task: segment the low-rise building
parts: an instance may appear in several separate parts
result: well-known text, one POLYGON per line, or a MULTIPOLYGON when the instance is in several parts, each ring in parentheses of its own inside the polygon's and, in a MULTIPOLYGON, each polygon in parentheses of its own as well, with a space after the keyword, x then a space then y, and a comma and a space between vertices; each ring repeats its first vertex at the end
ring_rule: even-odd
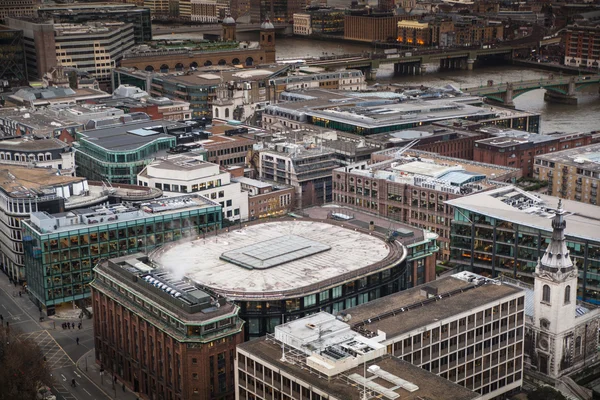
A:
POLYGON ((328 203, 332 201, 332 171, 341 165, 333 150, 315 147, 311 148, 299 144, 289 143, 281 143, 259 151, 258 169, 259 178, 292 186, 296 189, 296 208, 301 208, 328 203))
MULTIPOLYGON (((91 297, 89 283, 93 280, 92 269, 103 259, 139 252, 147 252, 166 243, 194 237, 203 232, 209 232, 221 228, 221 212, 219 204, 197 195, 190 194, 181 196, 123 204, 75 209, 67 212, 32 212, 30 218, 22 223, 25 232, 23 240, 28 289, 33 301, 49 315, 53 315, 56 307, 66 302, 74 302, 91 297)), ((138 191, 140 199, 149 194, 143 189, 138 191)), ((135 198, 135 194, 130 194, 129 199, 135 198)))
POLYGON ((7 106, 12 105, 19 107, 39 108, 57 105, 72 105, 109 98, 112 96, 101 90, 87 87, 74 89, 61 87, 47 87, 45 88, 22 88, 13 94, 6 96, 7 106))
POLYGON ((10 1, 5 1, 0 4, 0 21, 5 20, 9 17, 30 17, 34 16, 36 8, 37 2, 33 0, 8 0, 10 1))
POLYGON ((91 282, 94 323, 95 362, 109 371, 131 390, 146 398, 162 397, 176 400, 232 398, 235 380, 234 373, 235 347, 243 342, 243 322, 239 317, 239 307, 222 298, 215 298, 175 276, 153 268, 151 262, 142 253, 103 261, 94 268, 96 278, 91 282))
POLYGON ((600 183, 600 144, 594 144, 586 146, 569 148, 564 150, 535 157, 534 178, 548 182, 548 194, 566 199, 578 201, 595 205, 598 204, 598 187, 600 183))
POLYGON ((275 327, 275 335, 241 344, 237 349, 236 366, 236 398, 246 400, 262 396, 282 399, 288 394, 294 398, 304 398, 339 400, 357 400, 373 397, 387 399, 417 400, 422 399, 468 400, 483 399, 480 395, 401 359, 388 356, 381 336, 370 337, 353 330, 351 325, 324 311, 275 327))
POLYGON ((532 177, 534 173, 534 163, 537 156, 558 151, 584 146, 592 143, 592 137, 591 133, 556 134, 550 135, 536 134, 520 131, 499 129, 492 127, 479 128, 479 131, 492 135, 492 137, 475 141, 473 149, 473 160, 493 164, 521 168, 523 177, 532 177))
POLYGON ((400 43, 411 46, 430 46, 432 41, 431 34, 431 28, 428 22, 422 22, 410 20, 402 20, 397 23, 398 30, 397 41, 400 43))
POLYGON ((294 35, 306 36, 310 36, 312 34, 311 19, 311 15, 307 13, 295 13, 293 16, 293 31, 294 35))
POLYGON ((55 138, 43 139, 21 138, 16 139, 0 140, 0 164, 28 166, 33 166, 43 168, 50 168, 59 171, 60 175, 67 176, 75 176, 75 160, 74 153, 70 145, 55 138))
POLYGON ((41 110, 29 111, 21 107, 12 109, 0 110, 0 129, 2 132, 2 138, 17 138, 27 136, 37 139, 50 138, 62 138, 61 135, 65 134, 69 136, 71 142, 74 137, 75 130, 81 128, 82 123, 70 119, 62 115, 58 115, 48 110, 41 110))
POLYGON ((102 120, 96 126, 93 120, 87 123, 92 128, 78 133, 78 139, 75 144, 78 175, 86 177, 91 180, 116 183, 137 184, 137 176, 145 166, 151 162, 154 157, 164 156, 169 148, 174 148, 177 144, 178 137, 190 134, 191 127, 185 124, 171 121, 157 120, 150 120, 148 116, 144 114, 139 116, 135 114, 127 114, 128 119, 118 119, 114 125, 102 120))
POLYGON ((446 204, 447 200, 494 188, 498 185, 495 181, 511 181, 521 176, 521 171, 517 169, 440 156, 432 153, 410 150, 398 155, 398 149, 389 149, 374 154, 373 158, 387 156, 387 160, 371 164, 364 162, 333 169, 333 202, 354 207, 401 222, 427 229, 439 235, 440 246, 441 250, 439 255, 442 260, 448 260, 450 255, 451 223, 454 216, 454 210, 446 204))
POLYGON ((263 218, 267 218, 285 215, 294 209, 296 202, 295 197, 296 193, 294 187, 242 177, 237 177, 232 180, 241 184, 241 188, 248 193, 248 218, 251 220, 263 218))
POLYGON ((243 221, 249 219, 248 206, 248 192, 242 190, 241 183, 231 180, 231 173, 221 170, 219 165, 204 161, 202 157, 181 154, 157 159, 145 167, 137 176, 138 185, 148 187, 154 187, 166 193, 197 193, 220 204, 223 215, 223 219, 243 221))

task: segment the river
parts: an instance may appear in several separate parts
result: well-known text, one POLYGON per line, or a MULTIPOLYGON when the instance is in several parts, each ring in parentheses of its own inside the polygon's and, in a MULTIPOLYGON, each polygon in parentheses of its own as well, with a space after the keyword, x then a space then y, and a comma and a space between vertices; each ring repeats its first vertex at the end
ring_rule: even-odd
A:
MULTIPOLYGON (((600 129, 600 99, 598 85, 591 85, 581 89, 578 93, 579 105, 567 105, 548 103, 543 100, 544 89, 536 90, 521 95, 514 100, 517 109, 539 113, 541 117, 541 133, 564 132, 568 133, 579 132, 587 132, 600 129)), ((438 72, 434 66, 429 66, 426 75, 410 76, 393 76, 393 64, 386 64, 381 67, 377 74, 377 83, 394 83, 410 85, 441 86, 451 84, 459 88, 475 87, 486 84, 488 80, 503 82, 538 79, 549 75, 548 71, 529 69, 507 65, 476 68, 472 71, 460 70, 438 72)), ((334 42, 299 38, 276 38, 277 59, 301 59, 336 54, 348 54, 372 51, 371 45, 338 41, 334 42)), ((258 40, 257 33, 240 33, 238 40, 258 40)), ((165 36, 173 39, 194 36, 196 34, 177 35, 165 36)))

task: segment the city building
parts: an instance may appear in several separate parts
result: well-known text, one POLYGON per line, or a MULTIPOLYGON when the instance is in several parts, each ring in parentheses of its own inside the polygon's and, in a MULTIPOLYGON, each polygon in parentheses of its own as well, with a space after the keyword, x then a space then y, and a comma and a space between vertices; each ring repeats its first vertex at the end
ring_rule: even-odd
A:
POLYGON ((427 46, 431 45, 432 41, 429 23, 410 20, 402 20, 397 23, 398 32, 397 37, 397 41, 403 44, 415 46, 427 46))
MULTIPOLYGON (((454 210, 452 225, 451 262, 459 269, 464 269, 493 276, 504 275, 532 284, 538 259, 543 257, 546 247, 552 236, 552 216, 559 198, 537 193, 533 194, 511 186, 507 186, 447 201, 454 210)), ((588 302, 600 304, 600 242, 597 233, 600 228, 598 220, 598 207, 570 200, 563 200, 563 206, 569 213, 562 217, 570 225, 566 235, 567 245, 572 261, 578 266, 580 278, 576 296, 588 302)))
POLYGON ((152 268, 142 253, 103 261, 94 269, 95 277, 91 284, 94 321, 94 342, 96 363, 109 370, 123 384, 143 398, 167 398, 175 400, 232 398, 234 389, 234 363, 236 346, 243 341, 243 322, 239 317, 239 307, 221 298, 217 299, 174 276, 152 268))
POLYGON ((324 35, 338 35, 341 37, 344 33, 344 27, 346 11, 337 9, 308 9, 301 13, 297 13, 293 15, 294 35, 309 36, 313 35, 317 36, 324 35))
POLYGON ((480 132, 491 134, 492 137, 475 141, 473 149, 473 160, 493 164, 521 168, 523 177, 532 177, 534 173, 534 165, 535 157, 556 151, 584 146, 592 143, 592 137, 591 133, 557 134, 548 135, 538 134, 531 134, 527 132, 501 129, 493 127, 479 128, 480 132))
POLYGON ((240 182, 232 181, 230 172, 221 170, 219 165, 204 161, 203 157, 180 154, 156 159, 145 167, 137 176, 138 185, 148 187, 155 187, 166 193, 197 193, 220 204, 224 219, 245 221, 249 218, 248 207, 248 192, 243 191, 240 182))
MULTIPOLYGON (((323 211, 331 213, 329 218, 317 219, 307 217, 280 219, 271 222, 257 221, 230 227, 225 231, 203 235, 195 240, 161 247, 149 254, 151 261, 166 270, 173 271, 208 292, 234 300, 240 307, 240 317, 246 321, 245 332, 246 338, 256 338, 273 332, 275 326, 321 310, 336 312, 404 289, 413 283, 412 278, 418 273, 407 267, 407 260, 422 260, 420 264, 430 263, 433 259, 432 254, 437 250, 436 235, 406 226, 392 233, 388 231, 388 224, 377 229, 373 223, 369 230, 368 216, 362 221, 330 209, 323 211), (412 245, 410 252, 402 242, 412 245)), ((426 269, 421 264, 420 274, 426 269)))
MULTIPOLYGON (((24 112, 19 108, 0 110, 0 129, 2 132, 2 138, 16 138, 24 136, 30 136, 37 139, 50 138, 54 137, 59 138, 63 132, 71 136, 75 129, 81 127, 81 123, 67 118, 63 116, 53 114, 47 110, 40 110, 24 112)), ((28 91, 22 91, 24 97, 28 91)), ((48 93, 56 93, 53 90, 48 93)))
POLYGON ((191 12, 190 17, 191 21, 201 22, 206 23, 218 23, 219 17, 219 8, 216 0, 191 0, 191 12))
POLYGON ((305 125, 312 125, 365 136, 381 133, 386 133, 419 127, 448 120, 460 120, 477 122, 484 126, 496 126, 523 130, 536 133, 539 131, 539 114, 493 107, 481 107, 482 103, 479 97, 461 96, 449 98, 409 100, 406 95, 400 93, 386 92, 357 93, 345 91, 320 89, 293 92, 283 92, 280 97, 288 102, 266 106, 262 114, 262 127, 268 129, 272 126, 298 129, 305 125), (376 99, 378 103, 373 104, 376 99))
POLYGON ((308 36, 312 35, 311 16, 309 13, 295 13, 293 16, 293 31, 294 35, 308 36))
POLYGON ((344 39, 351 40, 369 42, 377 41, 384 42, 391 41, 395 42, 398 36, 398 22, 403 18, 398 16, 393 16, 388 13, 383 14, 363 15, 344 15, 344 39))
POLYGON ((548 182, 547 193, 554 196, 596 205, 598 188, 600 181, 600 144, 593 144, 588 146, 578 147, 562 147, 566 150, 535 156, 534 177, 539 180, 548 182))
MULTIPOLYGON (((586 367, 586 363, 592 364, 597 361, 598 332, 600 317, 600 308, 577 301, 576 292, 578 277, 578 269, 571 259, 565 235, 566 222, 565 217, 566 213, 559 199, 552 221, 552 235, 542 257, 538 259, 534 276, 534 286, 526 288, 525 359, 526 365, 535 373, 539 373, 554 379, 579 371, 586 367)), ((523 283, 515 282, 515 287, 523 287, 523 283)))
POLYGON ((33 0, 4 0, 0 5, 0 21, 5 21, 9 17, 30 17, 35 15, 35 11, 37 7, 37 1, 33 0))
POLYGON ((301 399, 357 400, 371 398, 415 400, 424 399, 470 400, 483 398, 479 394, 400 359, 387 355, 385 346, 381 342, 384 336, 369 337, 353 330, 351 325, 324 311, 276 327, 274 335, 238 345, 236 361, 236 399, 245 400, 260 398, 284 399, 288 398, 301 399))
POLYGON ((519 389, 523 381, 524 340, 526 297, 523 289, 468 272, 461 272, 346 310, 345 315, 347 320, 351 320, 353 330, 371 338, 379 338, 389 354, 420 367, 479 394, 482 399, 492 399, 519 389))
POLYGON ((67 176, 75 176, 75 160, 74 153, 70 145, 55 138, 41 139, 36 139, 29 137, 19 137, 21 138, 0 140, 0 164, 13 165, 20 165, 25 167, 32 166, 43 168, 50 168, 59 171, 60 175, 67 176))
POLYGON ((119 85, 113 92, 113 98, 109 100, 102 100, 101 104, 114 107, 124 111, 134 113, 139 112, 147 114, 153 119, 162 119, 172 121, 184 121, 192 119, 192 112, 190 109, 190 103, 176 99, 172 99, 167 97, 152 97, 146 92, 137 87, 128 85, 119 85))
POLYGON ((27 107, 31 109, 36 109, 56 105, 72 105, 104 99, 112 97, 109 94, 101 90, 86 87, 73 89, 61 87, 54 87, 38 88, 24 87, 10 95, 6 96, 6 106, 13 105, 19 107, 27 107))
POLYGON ((55 23, 79 23, 113 21, 119 21, 133 25, 135 43, 140 44, 152 40, 152 25, 151 10, 146 7, 141 7, 135 4, 128 4, 112 2, 103 3, 95 2, 80 2, 76 3, 45 3, 40 5, 37 11, 39 16, 43 18, 52 18, 55 23))
POLYGON ((248 217, 250 220, 275 217, 285 215, 292 211, 296 203, 295 197, 296 193, 294 188, 289 186, 242 177, 234 177, 233 181, 240 183, 242 190, 246 191, 248 195, 248 217))
MULTIPOLYGON (((78 138, 75 144, 78 175, 86 177, 91 180, 104 182, 136 184, 138 180, 137 176, 147 164, 152 162, 153 158, 166 155, 166 151, 176 146, 179 137, 191 136, 192 127, 183 123, 161 120, 150 120, 148 116, 140 113, 142 115, 130 114, 126 116, 136 119, 118 119, 113 125, 107 121, 99 121, 98 126, 77 133, 78 138)), ((92 125, 95 121, 90 121, 87 125, 92 125)))
POLYGON ((166 72, 170 70, 181 71, 201 66, 222 65, 237 65, 250 66, 262 64, 271 64, 275 62, 275 30, 272 22, 266 21, 261 26, 258 42, 242 43, 236 41, 232 42, 214 42, 202 43, 184 42, 177 46, 168 43, 164 47, 157 41, 152 48, 147 45, 138 46, 125 54, 120 66, 151 72, 156 71, 166 72))
POLYGON ((29 75, 40 77, 57 65, 76 68, 86 72, 97 80, 103 88, 109 88, 111 79, 112 70, 121 59, 124 53, 135 45, 133 24, 117 21, 74 23, 58 23, 52 20, 23 19, 7 18, 8 27, 23 30, 24 34, 27 63, 29 75))
POLYGON ((301 208, 328 203, 332 202, 332 171, 341 165, 333 150, 292 143, 279 143, 259 151, 257 168, 259 177, 266 180, 284 184, 294 187, 296 191, 296 208, 301 208))
MULTIPOLYGON (((27 66, 25 54, 23 31, 18 29, 12 29, 8 27, 0 25, 0 57, 3 61, 0 67, 0 76, 3 80, 7 80, 11 86, 17 86, 26 85, 28 81, 27 66)), ((0 11, 0 20, 3 20, 2 11, 0 11)))
MULTIPOLYGON (((92 270, 101 260, 138 252, 147 252, 164 244, 221 228, 221 212, 219 204, 194 194, 144 201, 144 198, 154 198, 159 191, 146 190, 132 186, 127 198, 130 202, 137 196, 140 201, 75 209, 65 212, 60 210, 31 212, 30 217, 21 223, 24 229, 23 243, 27 276, 28 291, 36 305, 45 309, 47 315, 53 315, 56 308, 67 302, 76 302, 90 297, 90 283, 93 278, 92 270)), ((84 178, 77 178, 86 184, 84 178)))
POLYGON ((518 169, 440 156, 437 154, 405 149, 389 149, 374 154, 372 158, 388 156, 387 160, 374 163, 363 162, 334 169, 332 174, 333 182, 333 203, 354 207, 394 220, 429 230, 439 235, 440 248, 439 259, 446 261, 450 257, 451 222, 455 215, 453 209, 445 201, 497 187, 497 181, 511 181, 520 177, 521 171, 518 169))
POLYGON ((212 134, 209 138, 198 142, 206 152, 207 157, 207 161, 217 164, 223 167, 238 165, 246 165, 249 161, 248 156, 253 148, 255 141, 243 135, 234 135, 230 136, 225 132, 239 129, 243 129, 239 125, 235 126, 229 125, 220 121, 214 121, 213 126, 210 130, 212 134))

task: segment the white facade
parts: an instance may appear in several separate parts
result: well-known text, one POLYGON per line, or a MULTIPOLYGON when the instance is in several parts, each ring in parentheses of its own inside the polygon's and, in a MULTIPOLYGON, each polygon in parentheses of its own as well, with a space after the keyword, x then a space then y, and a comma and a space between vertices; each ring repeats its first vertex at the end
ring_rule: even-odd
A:
POLYGON ((219 165, 207 162, 198 157, 183 155, 176 155, 162 159, 158 159, 144 168, 138 175, 138 184, 142 186, 159 188, 167 195, 171 193, 197 193, 221 204, 223 211, 223 217, 233 221, 248 220, 248 193, 242 190, 240 183, 231 181, 231 174, 220 170, 219 165))
POLYGON ((293 16, 293 31, 294 35, 300 35, 307 36, 312 34, 311 19, 310 14, 299 13, 295 13, 293 16))
POLYGON ((217 4, 216 0, 191 0, 191 19, 192 21, 212 23, 217 23, 219 15, 219 8, 217 4))

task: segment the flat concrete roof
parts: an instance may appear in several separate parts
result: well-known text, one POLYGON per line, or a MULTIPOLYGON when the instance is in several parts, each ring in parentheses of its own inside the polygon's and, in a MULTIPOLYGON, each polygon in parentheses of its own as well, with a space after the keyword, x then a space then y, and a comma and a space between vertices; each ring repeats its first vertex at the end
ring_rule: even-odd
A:
POLYGON ((578 168, 593 171, 600 171, 600 144, 591 144, 593 145, 584 146, 536 156, 536 159, 559 163, 566 165, 575 166, 578 168))
MULTIPOLYGON (((457 278, 454 274, 404 291, 392 294, 344 311, 352 316, 352 323, 359 323, 364 321, 363 327, 371 332, 384 331, 387 339, 398 336, 468 311, 474 307, 496 302, 506 297, 520 293, 525 296, 524 290, 507 284, 499 284, 489 283, 478 286, 467 280, 457 278), (421 292, 425 288, 437 289, 437 295, 460 290, 462 291, 446 297, 382 318, 377 318, 383 314, 419 303, 429 299, 421 292)), ((466 272, 463 274, 479 275, 466 272)))
POLYGON ((406 251, 402 248, 400 255, 398 248, 386 243, 379 234, 370 235, 352 226, 343 228, 342 224, 302 219, 260 223, 219 235, 211 234, 188 243, 176 243, 157 250, 151 254, 151 260, 168 270, 173 270, 204 286, 234 299, 258 298, 283 298, 300 289, 307 294, 345 281, 345 274, 350 273, 354 277, 362 272, 374 271, 396 263, 406 256, 406 251), (264 269, 251 269, 240 266, 222 259, 222 254, 279 238, 288 235, 292 235, 310 240, 331 248, 299 259, 295 259, 264 269))
POLYGON ((29 168, 24 166, 6 165, 2 165, 0 169, 0 188, 6 192, 9 196, 19 198, 23 197, 27 198, 31 197, 32 192, 42 195, 42 190, 46 188, 49 189, 56 186, 62 186, 71 183, 84 181, 87 178, 57 175, 57 170, 48 168, 29 168))
MULTIPOLYGON (((402 400, 434 399, 455 400, 471 400, 480 398, 479 394, 463 387, 426 370, 395 357, 384 356, 344 372, 345 376, 356 374, 363 376, 365 368, 375 365, 379 366, 381 369, 418 386, 418 390, 412 392, 402 389, 396 390, 402 400)), ((281 362, 282 349, 279 343, 263 338, 239 344, 239 349, 263 360, 267 364, 300 379, 305 382, 338 399, 349 400, 362 400, 362 390, 356 383, 348 381, 345 377, 340 375, 329 380, 320 378, 308 368, 287 362, 281 362)), ((379 378, 374 378, 375 382, 389 388, 393 385, 379 378)), ((367 372, 366 379, 373 377, 372 372, 367 372)))
MULTIPOLYGON (((500 188, 446 201, 448 205, 517 224, 543 230, 552 233, 551 225, 553 213, 542 212, 547 208, 557 208, 559 197, 526 192, 513 186, 507 186, 500 188), (522 210, 518 206, 513 206, 502 200, 507 196, 530 197, 538 203, 522 210)), ((567 237, 586 239, 599 243, 600 239, 598 232, 600 232, 600 207, 577 201, 562 199, 563 207, 566 212, 564 218, 567 224, 566 233, 567 237)))

